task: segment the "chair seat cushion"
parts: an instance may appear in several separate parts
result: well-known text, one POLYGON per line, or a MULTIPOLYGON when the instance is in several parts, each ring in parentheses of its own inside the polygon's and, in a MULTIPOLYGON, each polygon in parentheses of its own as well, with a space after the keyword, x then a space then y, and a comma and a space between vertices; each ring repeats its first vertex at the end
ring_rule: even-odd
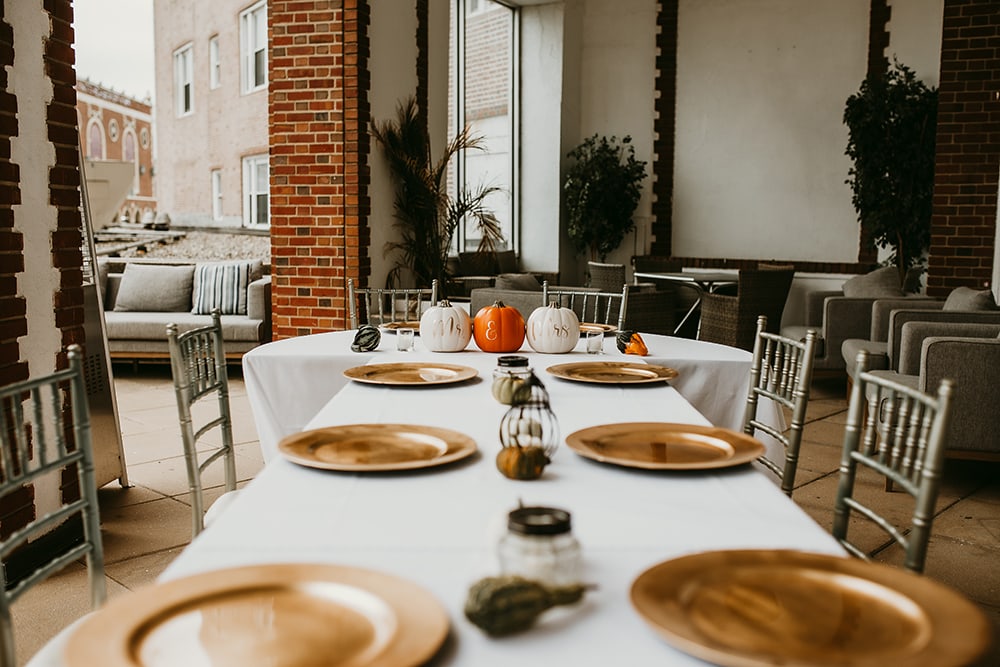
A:
POLYGON ((868 370, 884 370, 889 369, 888 344, 884 342, 879 342, 862 339, 848 339, 842 342, 842 354, 845 362, 848 375, 853 378, 855 373, 857 354, 863 350, 868 352, 868 370))
MULTIPOLYGON (((211 317, 207 315, 196 315, 189 312, 151 312, 137 313, 105 311, 105 321, 109 340, 145 340, 166 342, 166 326, 171 323, 176 323, 181 333, 197 327, 211 325, 211 317)), ((242 316, 222 316, 223 340, 232 341, 260 342, 261 321, 242 316)))

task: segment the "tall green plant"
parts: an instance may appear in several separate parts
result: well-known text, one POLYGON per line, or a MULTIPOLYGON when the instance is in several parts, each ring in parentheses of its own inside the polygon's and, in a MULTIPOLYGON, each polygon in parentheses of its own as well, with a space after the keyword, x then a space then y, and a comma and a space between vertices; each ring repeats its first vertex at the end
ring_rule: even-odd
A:
POLYGON ((491 250, 503 239, 501 226, 493 212, 484 205, 488 195, 501 191, 498 187, 481 185, 472 189, 461 186, 453 197, 447 189, 447 167, 453 156, 463 150, 483 150, 482 137, 473 137, 467 127, 447 144, 441 157, 434 161, 431 154, 429 133, 420 117, 415 99, 410 98, 397 107, 397 117, 394 121, 372 122, 370 131, 383 150, 395 183, 394 224, 401 238, 386 244, 385 253, 397 252, 396 263, 389 275, 390 284, 402 284, 406 273, 410 274, 418 286, 429 286, 437 278, 442 293, 447 289, 448 259, 456 229, 463 219, 474 219, 481 234, 480 250, 491 250))
POLYGON ((645 177, 645 162, 636 160, 630 136, 626 135, 620 142, 614 135, 610 138, 594 134, 567 154, 576 161, 568 169, 564 186, 568 235, 577 253, 589 252, 590 258, 604 260, 608 254, 617 248, 635 225, 632 217, 641 196, 641 184, 645 177))
POLYGON ((884 71, 867 77, 857 93, 847 99, 843 119, 850 132, 846 153, 854 162, 846 182, 852 187, 852 200, 862 227, 879 247, 893 249, 889 261, 899 269, 901 285, 910 267, 919 266, 930 243, 937 109, 937 90, 924 85, 908 67, 896 62, 884 71))

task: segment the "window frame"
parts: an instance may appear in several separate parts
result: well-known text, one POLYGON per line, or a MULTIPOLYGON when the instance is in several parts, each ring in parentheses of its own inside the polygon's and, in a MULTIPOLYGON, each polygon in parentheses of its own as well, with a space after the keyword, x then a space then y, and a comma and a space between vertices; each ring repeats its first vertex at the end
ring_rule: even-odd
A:
POLYGON ((248 94, 268 89, 267 68, 268 64, 267 43, 267 0, 262 0, 239 13, 240 35, 240 54, 241 94, 248 94), (258 45, 256 39, 256 20, 259 14, 261 18, 264 31, 262 44, 258 45), (257 54, 260 54, 261 62, 257 62, 257 54), (257 83, 257 74, 261 76, 261 81, 257 83))
POLYGON ((249 228, 268 228, 270 224, 269 206, 270 202, 269 181, 269 154, 263 153, 244 156, 242 160, 242 179, 243 193, 242 218, 243 226, 249 228), (257 192, 255 175, 262 162, 268 174, 268 184, 265 192, 257 192), (266 222, 259 222, 260 213, 261 195, 265 196, 264 217, 266 222))
MULTIPOLYGON (((466 20, 468 16, 487 12, 487 2, 501 6, 510 11, 510 63, 508 95, 509 169, 509 195, 510 232, 507 249, 520 255, 520 194, 519 189, 520 169, 520 28, 521 14, 517 5, 503 0, 479 0, 475 9, 470 11, 468 0, 456 0, 452 5, 454 21, 456 57, 455 74, 454 125, 451 129, 454 136, 463 129, 466 112, 465 98, 467 89, 465 56, 466 44, 466 20)), ((467 180, 466 151, 459 151, 455 157, 455 178, 453 187, 457 188, 467 180)), ((452 251, 467 250, 466 225, 465 221, 457 227, 452 243, 452 251)))
POLYGON ((219 47, 219 34, 209 37, 209 86, 210 90, 218 89, 221 85, 221 65, 219 47))
POLYGON ((210 171, 212 219, 218 221, 222 219, 223 215, 223 211, 222 206, 223 202, 222 179, 222 169, 216 168, 210 171))
POLYGON ((173 53, 174 85, 174 99, 175 115, 179 118, 194 114, 194 72, 193 68, 194 54, 194 47, 193 42, 189 42, 176 49, 173 53))

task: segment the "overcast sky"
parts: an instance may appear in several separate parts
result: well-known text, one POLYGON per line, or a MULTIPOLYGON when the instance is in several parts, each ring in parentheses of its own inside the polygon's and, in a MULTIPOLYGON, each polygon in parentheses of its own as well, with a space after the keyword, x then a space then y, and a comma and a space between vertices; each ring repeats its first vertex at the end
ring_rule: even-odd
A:
POLYGON ((138 99, 155 98, 153 31, 153 0, 73 0, 77 78, 86 79, 138 99))

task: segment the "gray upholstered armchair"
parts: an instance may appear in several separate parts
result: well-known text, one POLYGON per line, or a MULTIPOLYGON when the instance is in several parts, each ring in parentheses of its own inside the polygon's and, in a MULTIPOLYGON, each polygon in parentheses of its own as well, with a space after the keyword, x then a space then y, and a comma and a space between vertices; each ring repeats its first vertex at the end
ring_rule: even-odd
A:
POLYGON ((855 361, 847 365, 842 354, 842 343, 848 339, 859 339, 868 340, 871 334, 873 305, 877 300, 888 299, 910 301, 926 299, 918 296, 906 296, 899 284, 898 273, 894 267, 885 267, 847 280, 841 290, 816 290, 806 294, 805 323, 781 327, 781 335, 797 340, 803 340, 808 329, 815 329, 818 333, 814 371, 843 371, 855 361))
POLYGON ((853 362, 861 348, 869 352, 869 370, 897 370, 901 343, 901 329, 908 322, 921 320, 931 322, 1000 324, 1000 312, 990 290, 976 290, 966 287, 960 287, 953 290, 946 299, 914 298, 879 299, 873 302, 870 335, 868 339, 847 339, 842 344, 842 356, 847 366, 848 375, 853 377, 854 367, 853 362))
POLYGON ((936 387, 943 378, 950 378, 955 382, 946 456, 986 460, 1000 460, 1000 434, 997 430, 997 415, 1000 411, 1000 385, 997 381, 997 370, 1000 366, 1000 324, 937 322, 914 320, 901 325, 897 370, 879 370, 872 373, 890 378, 925 392, 936 387))

